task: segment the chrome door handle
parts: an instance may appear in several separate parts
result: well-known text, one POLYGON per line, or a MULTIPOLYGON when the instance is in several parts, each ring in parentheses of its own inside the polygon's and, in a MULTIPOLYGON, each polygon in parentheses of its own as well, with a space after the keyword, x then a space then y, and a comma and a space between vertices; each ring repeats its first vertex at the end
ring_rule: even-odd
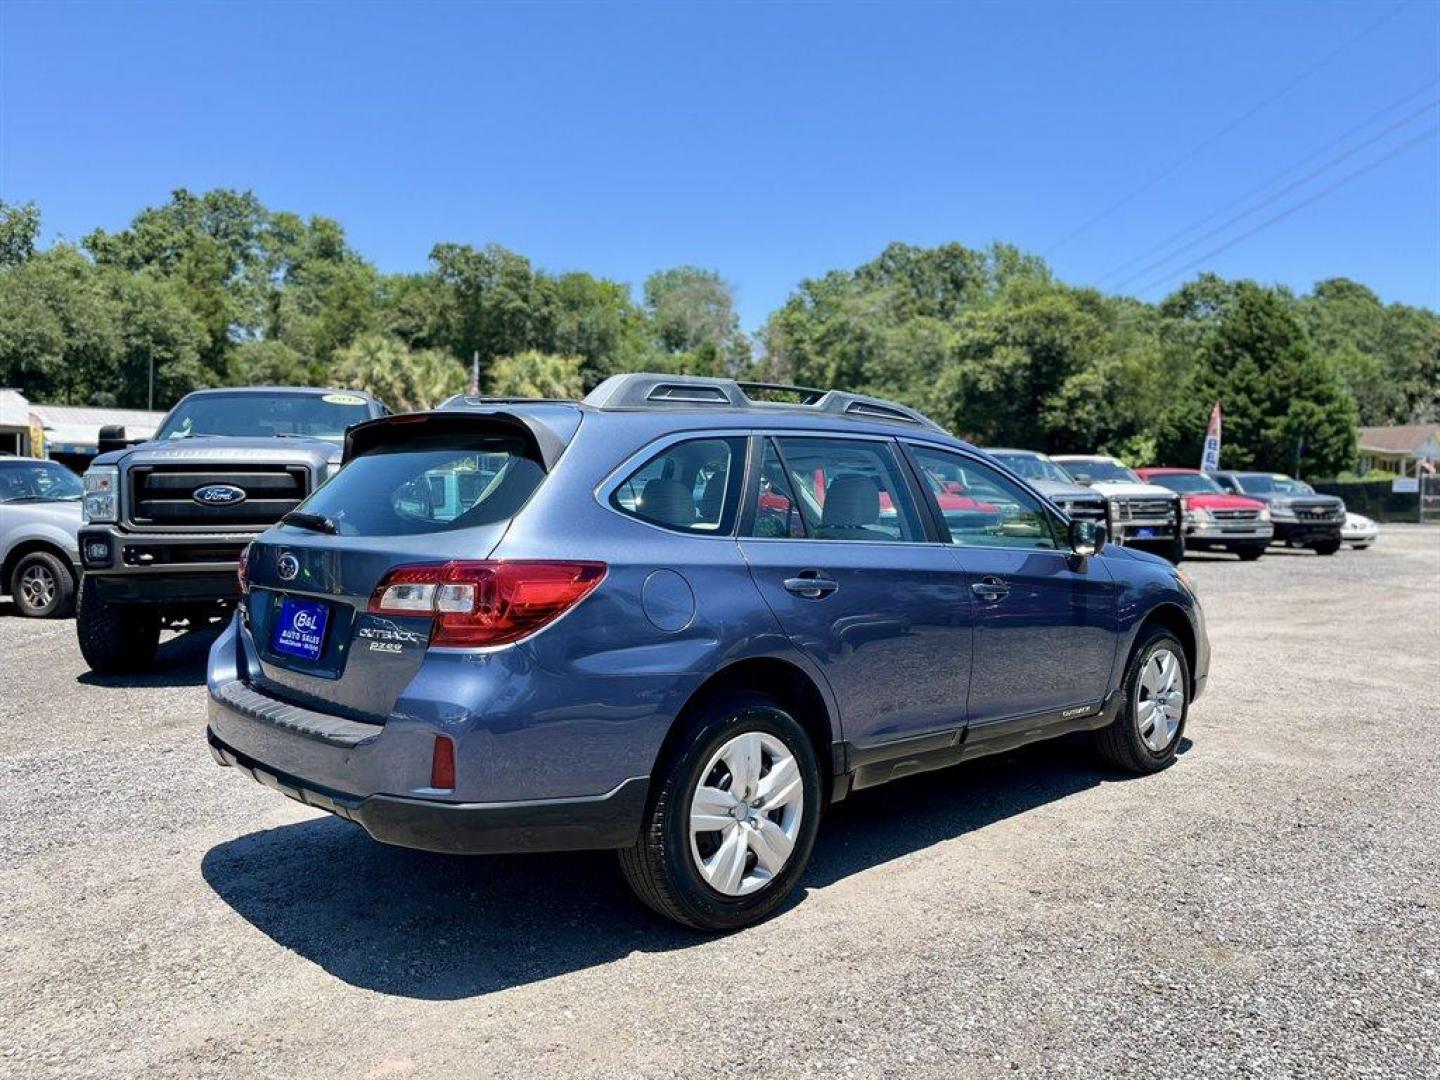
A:
POLYGON ((1005 597, 1010 591, 1010 586, 998 577, 988 576, 971 584, 972 592, 979 598, 988 602, 996 602, 1005 597))
POLYGON ((819 599, 834 593, 839 587, 839 582, 822 577, 818 571, 801 571, 798 576, 788 578, 783 581, 783 587, 792 594, 810 599, 819 599))

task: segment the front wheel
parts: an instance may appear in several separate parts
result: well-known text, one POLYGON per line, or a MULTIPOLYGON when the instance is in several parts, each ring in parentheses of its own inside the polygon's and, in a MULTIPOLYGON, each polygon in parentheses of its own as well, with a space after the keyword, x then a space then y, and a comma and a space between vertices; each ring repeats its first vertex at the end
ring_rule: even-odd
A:
POLYGON ((1256 561, 1264 555, 1268 546, 1265 542, 1252 544, 1237 545, 1232 549, 1242 561, 1256 561))
POLYGON ((1320 542, 1312 546, 1312 549, 1317 555, 1328 556, 1335 554, 1341 547, 1341 541, 1337 540, 1320 542))
POLYGON ((1174 762, 1188 712, 1189 671, 1184 648, 1174 635, 1160 627, 1152 627, 1135 648, 1122 685, 1123 702, 1115 720, 1095 733, 1098 750, 1110 763, 1131 773, 1146 774, 1160 771, 1174 762))
POLYGON ((1177 536, 1162 549, 1161 554, 1170 562, 1177 565, 1183 561, 1186 551, 1184 536, 1177 536))
POLYGON ((100 596, 96 580, 88 574, 82 578, 76 620, 77 638, 82 655, 93 672, 103 675, 126 674, 141 670, 153 660, 160 636, 160 612, 155 606, 110 604, 100 596))
POLYGON ((800 724, 774 700, 749 693, 718 699, 705 709, 677 752, 660 766, 638 844, 619 853, 625 880, 646 905, 678 923, 703 930, 732 930, 757 922, 772 912, 799 884, 813 845, 821 809, 821 773, 812 744, 800 724))
POLYGON ((57 618, 69 615, 73 608, 74 596, 74 582, 69 568, 62 559, 48 552, 37 551, 24 556, 16 565, 10 581, 10 591, 18 610, 24 616, 36 618, 57 618))

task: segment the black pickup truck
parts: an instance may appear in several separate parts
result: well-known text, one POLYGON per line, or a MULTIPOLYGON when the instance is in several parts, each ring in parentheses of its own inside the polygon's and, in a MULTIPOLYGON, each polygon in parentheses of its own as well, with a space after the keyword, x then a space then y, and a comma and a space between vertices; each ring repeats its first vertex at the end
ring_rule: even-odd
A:
POLYGON ((78 540, 83 570, 76 621, 79 644, 85 660, 96 673, 115 674, 139 670, 153 658, 162 626, 199 626, 225 614, 238 596, 237 561, 249 541, 295 507, 339 467, 345 428, 389 412, 370 394, 350 390, 257 387, 198 391, 184 397, 164 419, 153 440, 98 455, 84 475, 83 519, 78 540))
POLYGON ((1293 547, 1307 547, 1322 555, 1331 555, 1339 550, 1346 511, 1344 502, 1339 497, 1318 494, 1307 484, 1283 474, 1252 471, 1218 471, 1211 476, 1225 491, 1259 499, 1269 506, 1274 527, 1273 541, 1293 547))

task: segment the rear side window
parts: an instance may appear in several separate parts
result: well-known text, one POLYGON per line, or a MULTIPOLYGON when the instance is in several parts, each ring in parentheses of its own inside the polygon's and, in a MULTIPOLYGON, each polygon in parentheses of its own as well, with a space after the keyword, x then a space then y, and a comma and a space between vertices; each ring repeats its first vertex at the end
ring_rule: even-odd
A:
POLYGON ((798 515, 805 536, 811 539, 874 542, 923 540, 915 510, 891 445, 878 441, 815 437, 780 437, 774 440, 779 455, 763 477, 754 531, 756 535, 799 536, 794 518, 798 515))
POLYGON ((634 471, 611 493, 611 505, 623 513, 658 526, 688 532, 717 535, 731 533, 744 474, 745 441, 744 437, 712 437, 687 440, 668 446, 634 471))
POLYGON ((466 436, 446 435, 383 446, 354 459, 301 505, 305 512, 329 517, 340 535, 383 536, 420 534, 498 523, 515 515, 545 478, 544 469, 530 457, 526 441, 512 436, 466 436))

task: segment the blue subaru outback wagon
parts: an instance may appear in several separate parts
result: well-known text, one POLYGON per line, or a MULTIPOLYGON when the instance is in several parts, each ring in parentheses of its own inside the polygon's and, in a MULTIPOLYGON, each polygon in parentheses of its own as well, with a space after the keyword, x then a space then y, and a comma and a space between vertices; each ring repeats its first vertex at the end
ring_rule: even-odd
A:
POLYGON ((859 788, 1072 731, 1091 730, 1103 755, 1123 769, 1146 774, 1170 765, 1210 657, 1201 607, 1181 572, 1159 558, 1105 544, 1104 526, 1068 517, 1012 472, 905 406, 840 392, 788 391, 725 380, 639 374, 610 378, 580 403, 456 398, 434 412, 373 419, 348 430, 343 470, 251 545, 241 566, 243 601, 209 657, 209 742, 215 758, 298 800, 357 823, 383 842, 455 854, 612 848, 639 898, 664 915, 697 928, 731 929, 765 917, 801 881, 824 808, 859 788))

